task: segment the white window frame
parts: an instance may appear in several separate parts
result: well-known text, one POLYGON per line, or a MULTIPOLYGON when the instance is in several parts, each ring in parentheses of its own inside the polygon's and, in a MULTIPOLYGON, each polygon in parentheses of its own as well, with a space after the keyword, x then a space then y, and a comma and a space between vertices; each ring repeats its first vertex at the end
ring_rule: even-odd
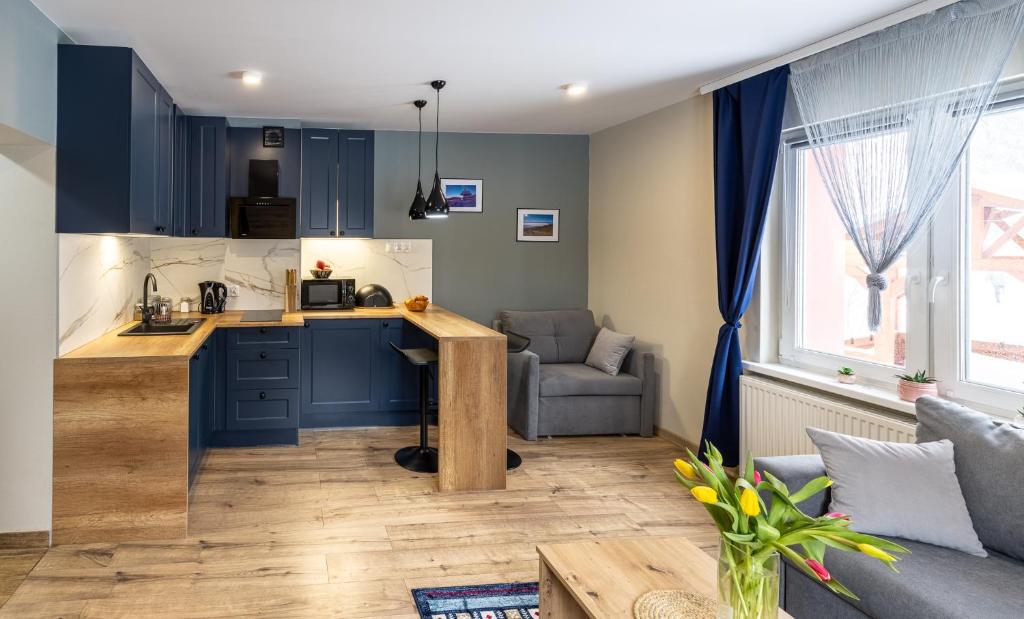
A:
POLYGON ((929 367, 928 358, 929 315, 924 296, 924 284, 929 276, 929 234, 924 233, 907 249, 907 334, 906 367, 902 368, 803 348, 800 341, 802 317, 797 305, 803 297, 802 282, 798 274, 802 272, 797 244, 803 233, 800 211, 801 188, 803 184, 799 158, 810 146, 801 129, 784 134, 781 149, 781 161, 783 186, 780 194, 782 210, 780 238, 782 243, 781 267, 783 291, 781 296, 779 357, 781 363, 805 369, 833 373, 841 366, 852 367, 861 379, 879 385, 896 384, 895 375, 929 367))
MULTIPOLYGON (((906 368, 900 368, 807 349, 800 346, 800 314, 797 305, 802 296, 799 257, 795 244, 802 235, 799 207, 802 183, 798 157, 809 144, 802 128, 783 133, 780 147, 778 201, 781 213, 778 232, 781 293, 778 297, 779 363, 797 368, 831 374, 840 366, 852 367, 867 384, 895 389, 896 375, 923 369, 940 379, 939 391, 944 396, 998 416, 1013 418, 1024 401, 1024 387, 1019 391, 967 380, 966 271, 970 209, 962 208, 970 200, 966 156, 960 165, 959 174, 950 183, 942 197, 933 222, 907 250, 907 335, 906 368)), ((1024 83, 1024 79, 1003 84, 991 110, 1024 109, 1024 83)))

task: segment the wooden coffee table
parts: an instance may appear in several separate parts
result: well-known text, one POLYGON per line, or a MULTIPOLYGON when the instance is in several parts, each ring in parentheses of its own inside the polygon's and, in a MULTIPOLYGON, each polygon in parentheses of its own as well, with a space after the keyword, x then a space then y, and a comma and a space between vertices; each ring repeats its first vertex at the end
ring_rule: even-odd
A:
MULTIPOLYGON (((540 556, 540 617, 556 619, 612 618, 617 619, 633 617, 633 605, 640 595, 654 589, 683 589, 717 598, 717 561, 683 537, 647 537, 539 545, 537 549, 540 556)), ((780 610, 779 618, 792 618, 780 610)))

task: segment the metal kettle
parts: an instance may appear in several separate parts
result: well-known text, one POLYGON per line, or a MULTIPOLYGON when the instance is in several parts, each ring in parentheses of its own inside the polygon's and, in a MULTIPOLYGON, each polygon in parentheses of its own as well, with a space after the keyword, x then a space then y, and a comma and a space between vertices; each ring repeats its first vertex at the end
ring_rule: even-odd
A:
POLYGON ((199 307, 201 313, 206 314, 221 313, 225 311, 227 296, 227 289, 226 285, 220 282, 212 281, 205 281, 199 283, 200 294, 199 307))

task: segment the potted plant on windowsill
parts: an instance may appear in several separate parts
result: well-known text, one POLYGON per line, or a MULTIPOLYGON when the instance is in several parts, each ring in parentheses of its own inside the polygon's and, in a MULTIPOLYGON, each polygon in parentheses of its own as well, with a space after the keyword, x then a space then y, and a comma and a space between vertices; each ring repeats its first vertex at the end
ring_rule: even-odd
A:
POLYGON ((928 376, 925 370, 920 370, 913 374, 895 375, 900 379, 898 382, 898 394, 901 399, 908 402, 914 402, 919 398, 925 396, 937 396, 937 379, 928 376))
POLYGON ((839 383, 846 384, 856 384, 857 378, 855 371, 852 368, 843 366, 837 370, 837 379, 839 383))

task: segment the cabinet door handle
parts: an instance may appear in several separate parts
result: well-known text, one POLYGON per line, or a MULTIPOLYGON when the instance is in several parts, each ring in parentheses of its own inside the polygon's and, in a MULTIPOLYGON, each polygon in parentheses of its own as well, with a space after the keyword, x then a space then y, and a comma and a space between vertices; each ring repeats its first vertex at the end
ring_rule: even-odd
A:
POLYGON ((389 324, 387 321, 384 321, 382 324, 383 327, 386 328, 390 325, 389 324))
POLYGON ((330 230, 329 233, 330 236, 335 236, 336 234, 335 230, 330 230))
POLYGON ((306 321, 303 326, 305 327, 303 328, 310 328, 310 322, 306 321))
POLYGON ((266 398, 267 397, 265 392, 260 392, 259 395, 259 399, 261 400, 265 400, 266 398))
POLYGON ((259 355, 260 359, 266 359, 267 357, 267 353, 265 352, 260 352, 259 355))
POLYGON ((204 343, 201 347, 202 350, 208 350, 208 345, 204 343))
POLYGON ((197 229, 193 228, 191 231, 191 235, 196 236, 197 234, 197 229))
POLYGON ((267 328, 265 327, 261 327, 260 329, 260 333, 262 334, 266 334, 267 332, 267 328))
POLYGON ((200 357, 199 353, 197 352, 192 356, 192 360, 198 360, 200 357))

